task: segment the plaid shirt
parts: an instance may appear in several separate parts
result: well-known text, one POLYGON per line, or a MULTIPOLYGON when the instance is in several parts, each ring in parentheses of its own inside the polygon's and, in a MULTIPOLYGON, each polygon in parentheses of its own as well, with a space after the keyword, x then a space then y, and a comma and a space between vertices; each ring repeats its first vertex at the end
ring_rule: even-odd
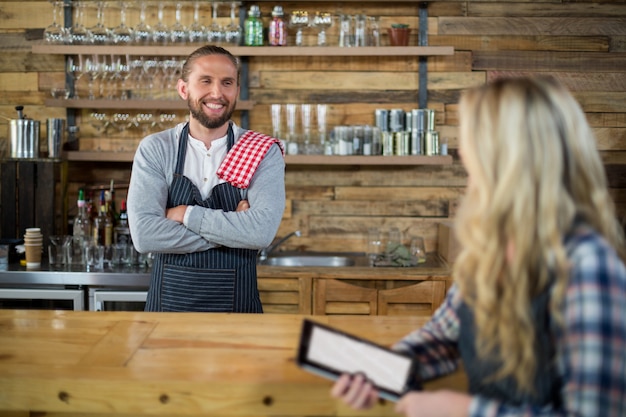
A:
MULTIPOLYGON (((597 417, 626 416, 626 268, 615 252, 600 235, 581 225, 567 240, 566 244, 571 264, 570 282, 565 296, 563 316, 565 323, 563 329, 555 329, 554 334, 557 349, 559 373, 563 382, 561 389, 562 408, 556 410, 551 406, 539 406, 531 404, 516 406, 480 396, 474 396, 469 411, 470 417, 501 416, 582 416, 597 417)), ((429 379, 449 373, 457 369, 459 356, 456 344, 459 334, 459 319, 455 311, 460 303, 460 294, 454 285, 442 305, 424 327, 413 332, 397 343, 394 348, 417 356, 422 366, 422 378, 429 379)))

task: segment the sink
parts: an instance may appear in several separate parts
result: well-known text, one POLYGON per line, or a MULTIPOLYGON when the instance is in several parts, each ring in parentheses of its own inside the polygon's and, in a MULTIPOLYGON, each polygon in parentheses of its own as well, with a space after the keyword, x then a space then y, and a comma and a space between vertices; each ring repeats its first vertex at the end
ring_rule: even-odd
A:
POLYGON ((260 263, 260 265, 291 267, 342 267, 359 266, 368 260, 361 254, 332 254, 322 253, 305 252, 301 253, 281 254, 272 255, 260 263))

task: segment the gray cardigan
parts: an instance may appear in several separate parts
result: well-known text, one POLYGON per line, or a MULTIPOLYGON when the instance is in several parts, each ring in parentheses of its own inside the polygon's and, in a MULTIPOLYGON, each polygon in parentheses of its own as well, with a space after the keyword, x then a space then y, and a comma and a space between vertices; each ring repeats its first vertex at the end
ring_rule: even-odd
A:
MULTIPOLYGON (((165 216, 169 185, 172 181, 176 163, 180 132, 185 124, 181 123, 173 128, 147 136, 140 143, 134 157, 127 199, 127 207, 131 236, 136 250, 142 253, 188 253, 207 250, 221 245, 229 247, 251 249, 261 249, 271 244, 279 227, 285 207, 284 159, 277 144, 271 147, 260 164, 249 185, 247 197, 251 208, 243 212, 231 212, 194 206, 189 215, 187 227, 177 222, 168 220, 165 216)), ((236 141, 246 131, 233 124, 236 141)))

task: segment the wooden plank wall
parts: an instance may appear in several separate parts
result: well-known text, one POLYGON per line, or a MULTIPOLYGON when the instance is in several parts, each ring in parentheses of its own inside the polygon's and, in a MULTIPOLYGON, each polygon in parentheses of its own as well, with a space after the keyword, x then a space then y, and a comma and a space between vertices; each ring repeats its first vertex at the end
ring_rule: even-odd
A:
MULTIPOLYGON (((456 49, 453 56, 428 58, 428 107, 436 110, 438 128, 442 137, 447 137, 456 162, 450 166, 287 166, 287 208, 278 235, 284 235, 296 229, 302 231, 303 237, 291 239, 286 246, 318 250, 345 250, 364 251, 367 228, 375 226, 384 231, 392 227, 401 228, 407 241, 410 235, 424 235, 428 252, 436 249, 437 222, 453 216, 466 182, 466 175, 456 156, 457 140, 457 101, 461 90, 500 76, 523 74, 550 73, 562 80, 573 92, 582 105, 593 128, 606 165, 611 188, 622 218, 626 212, 626 1, 560 0, 433 1, 429 4, 428 39, 430 45, 452 45, 456 49)), ((258 104, 250 114, 251 128, 271 133, 270 105, 274 103, 329 103, 329 124, 373 124, 375 108, 401 108, 407 110, 417 107, 418 57, 301 57, 250 57, 250 98, 258 104)), ((22 0, 0 2, 0 115, 13 118, 15 104, 25 104, 27 114, 36 119, 64 116, 64 109, 44 108, 43 101, 52 86, 63 83, 63 59, 57 56, 33 55, 29 47, 41 37, 41 30, 50 23, 51 4, 47 1, 22 0)), ((282 2, 287 12, 297 9, 316 10, 379 16, 383 29, 394 22, 408 23, 412 28, 418 27, 418 2, 367 2, 360 3, 282 2)), ((131 164, 81 163, 70 166, 70 196, 81 184, 108 183, 110 178, 127 182, 131 164)), ((89 109, 81 113, 82 149, 131 149, 141 136, 140 132, 99 134, 88 123, 89 109)), ((7 152, 6 121, 0 118, 0 150, 7 152)), ((267 20, 273 3, 261 3, 262 14, 267 20)), ((331 42, 337 37, 337 26, 329 31, 331 42)), ((306 42, 314 42, 314 31, 306 35, 306 42)), ((136 11, 130 10, 129 22, 136 21, 136 11)), ((208 19, 208 1, 202 11, 203 18, 208 19)), ((418 40, 414 31, 410 41, 415 46, 418 40)), ((388 43, 383 30, 383 45, 388 43)))

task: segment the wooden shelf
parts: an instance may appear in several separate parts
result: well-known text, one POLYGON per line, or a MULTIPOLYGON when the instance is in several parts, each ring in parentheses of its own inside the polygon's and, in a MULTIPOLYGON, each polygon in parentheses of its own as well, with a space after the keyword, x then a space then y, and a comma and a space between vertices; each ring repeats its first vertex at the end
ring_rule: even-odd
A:
MULTIPOLYGON (((120 108, 129 109, 152 109, 175 110, 188 110, 187 102, 183 100, 141 100, 137 99, 119 100, 95 99, 96 100, 84 99, 45 99, 45 105, 49 107, 78 108, 118 109, 120 108)), ((252 110, 254 106, 254 101, 240 100, 237 104, 236 110, 252 110)))
MULTIPOLYGON (((286 155, 285 159, 286 165, 394 165, 398 166, 425 165, 450 165, 453 161, 452 156, 448 155, 426 156, 422 155, 410 156, 339 156, 314 155, 286 155)), ((67 151, 61 157, 68 161, 120 162, 132 162, 134 154, 134 152, 81 151, 67 151)))
POLYGON ((364 156, 356 155, 344 156, 334 155, 330 156, 324 155, 286 155, 285 160, 287 165, 408 165, 450 165, 453 161, 452 156, 446 155, 427 156, 423 155, 397 156, 364 156))
MULTIPOLYGON (((454 55, 454 48, 450 46, 418 46, 396 47, 387 46, 375 47, 337 47, 333 46, 319 47, 297 47, 293 46, 279 47, 261 47, 225 46, 234 56, 417 56, 454 55)), ((136 45, 123 46, 117 45, 59 45, 37 44, 32 47, 32 53, 43 54, 53 54, 72 55, 83 54, 116 55, 125 54, 137 56, 186 56, 202 45, 173 45, 169 46, 149 45, 144 46, 136 45)))

